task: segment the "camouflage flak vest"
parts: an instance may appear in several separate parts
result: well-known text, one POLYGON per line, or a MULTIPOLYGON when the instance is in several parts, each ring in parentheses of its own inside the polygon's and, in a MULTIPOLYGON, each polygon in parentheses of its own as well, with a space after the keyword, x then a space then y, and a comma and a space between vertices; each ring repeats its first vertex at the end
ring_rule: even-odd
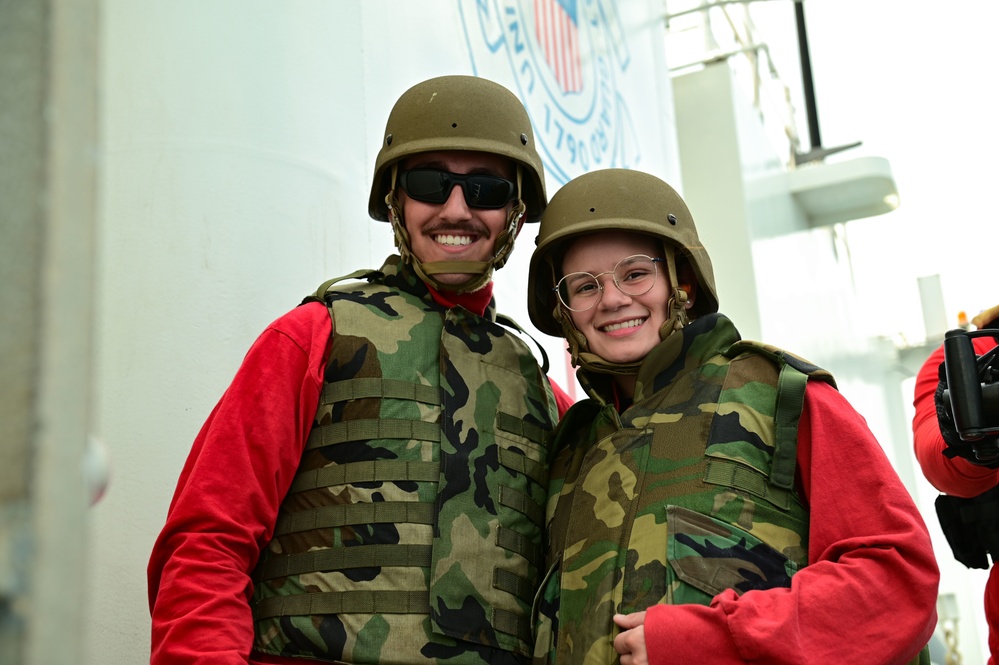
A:
POLYGON ((807 563, 808 511, 795 493, 796 436, 806 381, 811 377, 833 382, 830 374, 777 349, 739 340, 738 333, 726 317, 713 315, 700 318, 652 350, 640 369, 634 403, 621 414, 590 384, 591 399, 574 405, 557 429, 548 512, 550 570, 538 602, 537 663, 615 663, 613 615, 644 610, 655 604, 707 604, 724 589, 747 590, 790 586, 791 576, 807 563))
POLYGON ((320 289, 333 319, 333 341, 318 411, 296 478, 282 505, 274 538, 264 551, 254 577, 255 651, 354 664, 422 663, 473 664, 529 662, 533 645, 530 612, 543 564, 542 537, 550 434, 557 414, 550 387, 528 346, 496 322, 492 303, 485 319, 459 307, 446 309, 434 302, 425 287, 392 257, 379 273, 355 274, 369 281, 320 289))

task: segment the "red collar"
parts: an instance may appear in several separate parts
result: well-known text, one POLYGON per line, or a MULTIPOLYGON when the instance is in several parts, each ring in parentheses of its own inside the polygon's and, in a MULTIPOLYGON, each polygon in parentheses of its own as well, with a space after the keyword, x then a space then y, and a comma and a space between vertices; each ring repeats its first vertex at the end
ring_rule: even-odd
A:
POLYGON ((618 413, 621 413, 633 404, 633 399, 626 396, 621 393, 616 381, 612 380, 611 382, 611 386, 614 402, 614 406, 618 413))
POLYGON ((493 282, 491 281, 479 289, 469 293, 457 293, 448 291, 442 292, 427 284, 429 291, 436 302, 441 305, 448 308, 460 306, 480 316, 484 316, 486 309, 492 298, 493 282))

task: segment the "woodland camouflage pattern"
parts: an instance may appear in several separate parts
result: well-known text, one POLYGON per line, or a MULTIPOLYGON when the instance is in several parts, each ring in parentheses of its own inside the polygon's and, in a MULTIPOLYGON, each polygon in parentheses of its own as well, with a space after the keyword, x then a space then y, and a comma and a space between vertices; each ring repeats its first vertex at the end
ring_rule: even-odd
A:
POLYGON ((786 366, 799 376, 802 395, 806 375, 833 383, 829 373, 771 347, 742 342, 728 357, 724 352, 740 339, 733 325, 721 314, 702 316, 651 351, 639 372, 634 404, 619 415, 607 399, 607 376, 583 373, 579 375, 592 399, 573 405, 556 432, 547 515, 549 571, 537 604, 537 639, 535 663, 617 663, 612 643, 615 631, 612 615, 644 610, 655 604, 707 603, 728 587, 739 592, 789 586, 792 575, 807 563, 808 512, 793 490, 794 449, 775 452, 775 419, 779 368, 786 366), (771 473, 775 456, 792 460, 789 478, 786 465, 779 483, 771 473))
POLYGON ((446 309, 435 303, 425 287, 397 257, 391 257, 379 272, 363 275, 369 281, 319 289, 333 316, 333 343, 320 404, 299 471, 280 512, 275 534, 255 572, 256 651, 345 663, 435 663, 452 665, 529 662, 532 645, 530 610, 539 581, 550 432, 557 416, 552 392, 528 346, 496 322, 493 302, 483 319, 462 308, 446 309))

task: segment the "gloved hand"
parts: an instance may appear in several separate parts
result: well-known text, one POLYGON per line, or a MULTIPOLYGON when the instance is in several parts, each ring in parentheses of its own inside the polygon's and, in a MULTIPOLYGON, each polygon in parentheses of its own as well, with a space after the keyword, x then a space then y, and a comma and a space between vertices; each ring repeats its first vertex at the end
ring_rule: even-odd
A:
POLYGON ((944 402, 943 395, 948 386, 944 362, 940 362, 938 373, 938 385, 934 395, 935 407, 939 429, 947 447, 942 453, 949 458, 961 457, 974 464, 991 468, 999 468, 999 458, 990 460, 979 460, 975 449, 986 451, 991 447, 999 445, 999 437, 987 437, 973 441, 964 441, 957 432, 950 405, 944 402))
POLYGON ((999 304, 983 311, 973 318, 971 322, 975 327, 976 329, 993 328, 999 327, 999 304))

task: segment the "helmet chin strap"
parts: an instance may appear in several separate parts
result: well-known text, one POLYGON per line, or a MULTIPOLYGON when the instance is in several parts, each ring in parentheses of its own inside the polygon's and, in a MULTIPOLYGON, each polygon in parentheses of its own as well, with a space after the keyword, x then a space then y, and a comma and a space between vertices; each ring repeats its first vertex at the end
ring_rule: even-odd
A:
MULTIPOLYGON (((568 345, 573 366, 597 373, 615 375, 636 375, 644 359, 627 363, 617 363, 608 361, 589 351, 586 337, 575 327, 569 312, 565 310, 560 300, 557 300, 553 316, 561 326, 568 345)), ((689 323, 687 312, 688 295, 685 290, 673 285, 677 284, 674 247, 670 244, 664 243, 665 256, 669 280, 672 290, 668 303, 669 316, 657 331, 662 342, 674 332, 681 330, 689 323)), ((556 283, 554 269, 551 265, 553 275, 552 283, 556 283)))
POLYGON ((520 165, 516 167, 517 202, 508 214, 506 226, 496 239, 494 246, 494 255, 489 261, 447 261, 423 262, 411 251, 410 236, 405 227, 402 210, 395 196, 395 187, 398 169, 398 164, 393 164, 391 168, 391 184, 385 198, 389 219, 393 227, 396 246, 404 263, 409 264, 420 278, 438 291, 446 291, 460 294, 477 291, 486 285, 492 278, 493 271, 502 267, 506 262, 513 247, 520 221, 526 212, 526 206, 521 198, 522 172, 520 165), (443 284, 432 277, 440 274, 466 274, 471 276, 469 280, 459 285, 443 284))
POLYGON ((689 323, 687 311, 689 307, 689 294, 683 289, 679 287, 676 269, 675 250, 674 245, 663 242, 669 280, 672 292, 667 304, 669 312, 667 320, 660 326, 659 333, 660 340, 664 340, 672 333, 681 330, 689 323))

